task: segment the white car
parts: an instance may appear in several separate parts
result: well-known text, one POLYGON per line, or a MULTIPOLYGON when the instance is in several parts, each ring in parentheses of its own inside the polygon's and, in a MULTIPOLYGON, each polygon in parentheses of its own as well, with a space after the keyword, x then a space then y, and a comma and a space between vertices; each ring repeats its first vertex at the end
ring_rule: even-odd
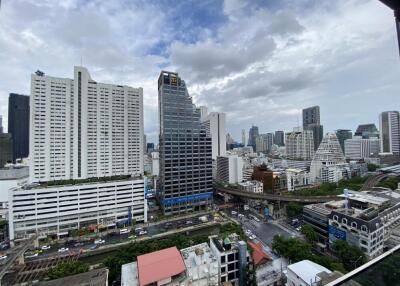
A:
POLYGON ((105 240, 101 239, 97 239, 99 240, 95 240, 94 243, 97 244, 104 244, 105 242, 105 240))
POLYGON ((43 250, 49 250, 51 247, 49 245, 45 245, 40 248, 43 250))
POLYGON ((247 229, 245 232, 246 235, 249 235, 253 232, 251 230, 247 229))
POLYGON ((237 215, 237 212, 235 211, 231 211, 232 216, 233 215, 237 215))
POLYGON ((252 240, 256 239, 257 237, 255 235, 251 235, 248 237, 252 240))
POLYGON ((1 255, 0 257, 0 261, 1 260, 7 259, 7 255, 1 255))
POLYGON ((129 232, 130 231, 126 228, 120 230, 120 234, 128 234, 129 232))
POLYGON ((69 251, 69 248, 65 248, 63 247, 57 250, 59 251, 57 252, 61 253, 69 251))
POLYGON ((27 258, 33 258, 38 256, 38 253, 26 253, 25 256, 27 258))
POLYGON ((147 231, 146 230, 142 230, 137 234, 139 235, 143 235, 147 234, 147 231))

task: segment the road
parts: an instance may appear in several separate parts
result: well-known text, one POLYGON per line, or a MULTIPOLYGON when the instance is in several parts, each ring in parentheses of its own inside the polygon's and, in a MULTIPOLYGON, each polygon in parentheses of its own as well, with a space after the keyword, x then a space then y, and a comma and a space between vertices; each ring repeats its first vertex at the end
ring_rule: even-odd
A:
POLYGON ((209 221, 213 221, 214 217, 210 214, 205 215, 204 213, 202 214, 197 214, 192 216, 179 219, 173 219, 169 221, 164 221, 159 223, 147 224, 142 224, 131 228, 130 233, 120 234, 119 230, 102 234, 98 232, 96 237, 86 237, 79 240, 74 239, 62 244, 51 244, 49 250, 44 250, 39 255, 35 256, 26 255, 25 257, 26 261, 34 261, 57 256, 63 256, 67 254, 76 254, 83 251, 90 251, 97 248, 119 243, 126 242, 131 239, 134 239, 134 236, 138 237, 149 237, 161 234, 167 231, 176 230, 192 226, 197 226, 205 223, 198 218, 206 216, 209 221), (93 242, 101 238, 105 242, 97 245, 93 242), (68 251, 62 252, 58 252, 60 248, 68 248, 68 251), (140 235, 139 233, 141 229, 148 233, 140 235))
POLYGON ((288 229, 274 221, 271 220, 266 222, 261 219, 259 223, 253 219, 249 218, 250 211, 248 212, 241 210, 238 212, 245 215, 244 217, 240 218, 236 215, 232 215, 231 211, 233 210, 237 211, 237 208, 233 208, 231 209, 227 209, 223 211, 230 217, 241 223, 244 231, 248 229, 256 236, 258 240, 271 247, 273 239, 275 235, 281 235, 287 237, 299 236, 299 233, 288 229))

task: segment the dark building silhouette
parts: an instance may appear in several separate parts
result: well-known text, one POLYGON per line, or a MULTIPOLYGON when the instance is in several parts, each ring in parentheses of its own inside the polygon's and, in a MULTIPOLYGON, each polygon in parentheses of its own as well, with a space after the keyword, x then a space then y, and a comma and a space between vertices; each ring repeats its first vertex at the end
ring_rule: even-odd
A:
POLYGON ((285 135, 284 131, 275 131, 274 141, 274 145, 275 144, 279 146, 283 146, 285 145, 284 143, 284 139, 285 135))
POLYGON ((0 136, 0 168, 3 168, 6 163, 11 163, 13 158, 12 159, 13 153, 13 149, 12 151, 13 145, 12 138, 11 134, 7 133, 1 133, 0 136))
POLYGON ((372 124, 361 124, 358 126, 354 135, 357 136, 361 136, 365 139, 374 138, 378 138, 379 136, 379 132, 375 124, 371 123, 372 124))
POLYGON ((30 109, 29 96, 14 93, 10 93, 9 97, 8 114, 8 133, 11 134, 13 143, 13 156, 12 160, 14 161, 19 158, 25 158, 29 156, 29 127, 30 109))
POLYGON ((252 126, 249 131, 248 146, 252 146, 254 152, 256 149, 256 140, 259 135, 259 131, 257 126, 252 126))
POLYGON ((320 123, 320 110, 319 106, 315 106, 307 108, 306 108, 302 110, 303 124, 303 129, 306 130, 310 130, 313 132, 314 144, 314 150, 315 152, 318 148, 320 143, 321 143, 323 136, 323 127, 320 123))
POLYGON ((343 153, 345 153, 344 141, 347 139, 351 139, 352 138, 352 134, 351 130, 343 129, 340 129, 336 130, 336 135, 338 139, 340 145, 343 153))
POLYGON ((253 170, 253 173, 251 179, 259 181, 263 183, 263 192, 266 193, 275 193, 287 189, 287 183, 286 176, 273 171, 273 170, 268 169, 266 165, 262 165, 260 166, 255 166, 253 170))

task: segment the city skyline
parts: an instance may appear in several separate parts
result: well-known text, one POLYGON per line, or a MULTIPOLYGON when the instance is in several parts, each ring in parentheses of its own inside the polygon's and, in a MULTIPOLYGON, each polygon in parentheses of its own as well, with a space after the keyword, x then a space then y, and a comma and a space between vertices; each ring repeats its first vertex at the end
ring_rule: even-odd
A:
POLYGON ((287 1, 272 1, 266 6, 232 1, 177 4, 174 10, 153 2, 141 4, 141 9, 136 9, 139 3, 118 2, 103 4, 89 2, 84 5, 78 1, 70 1, 59 4, 49 2, 39 3, 32 1, 5 1, 0 12, 2 32, 0 59, 5 64, 0 67, 2 82, 0 89, 0 113, 3 117, 3 126, 7 132, 7 102, 9 93, 29 94, 31 74, 38 69, 58 77, 70 77, 72 67, 81 63, 92 71, 93 77, 107 83, 118 82, 128 85, 144 86, 145 131, 149 142, 158 142, 157 76, 162 69, 177 71, 185 80, 196 105, 207 105, 210 111, 225 112, 227 116, 227 130, 236 141, 240 141, 242 128, 248 130, 254 122, 262 133, 278 130, 290 131, 295 126, 301 126, 301 109, 315 105, 321 107, 321 123, 327 131, 350 128, 353 132, 360 123, 375 123, 378 127, 378 116, 383 111, 400 109, 399 105, 392 105, 391 100, 400 90, 400 86, 395 80, 399 70, 392 12, 378 1, 336 1, 332 3, 311 3, 287 1), (147 21, 147 30, 140 27, 143 21, 147 21), (249 20, 243 22, 237 20, 243 16, 249 20), (242 35, 248 35, 248 40, 244 43, 242 35), (123 45, 115 43, 116 36, 123 45), (186 19, 189 12, 192 20, 186 19))

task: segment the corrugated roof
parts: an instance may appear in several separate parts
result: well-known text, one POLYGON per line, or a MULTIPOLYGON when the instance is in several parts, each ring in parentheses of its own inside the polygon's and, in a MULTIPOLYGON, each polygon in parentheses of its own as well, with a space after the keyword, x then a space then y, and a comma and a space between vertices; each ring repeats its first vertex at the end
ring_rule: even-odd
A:
POLYGON ((254 264, 257 266, 272 260, 272 258, 264 252, 263 247, 264 246, 260 243, 258 243, 256 244, 250 241, 248 241, 248 243, 253 250, 252 256, 254 264))
POLYGON ((137 257, 138 268, 139 284, 141 286, 147 285, 176 275, 181 273, 186 270, 184 262, 182 257, 179 251, 176 247, 173 247, 142 255, 137 257))

